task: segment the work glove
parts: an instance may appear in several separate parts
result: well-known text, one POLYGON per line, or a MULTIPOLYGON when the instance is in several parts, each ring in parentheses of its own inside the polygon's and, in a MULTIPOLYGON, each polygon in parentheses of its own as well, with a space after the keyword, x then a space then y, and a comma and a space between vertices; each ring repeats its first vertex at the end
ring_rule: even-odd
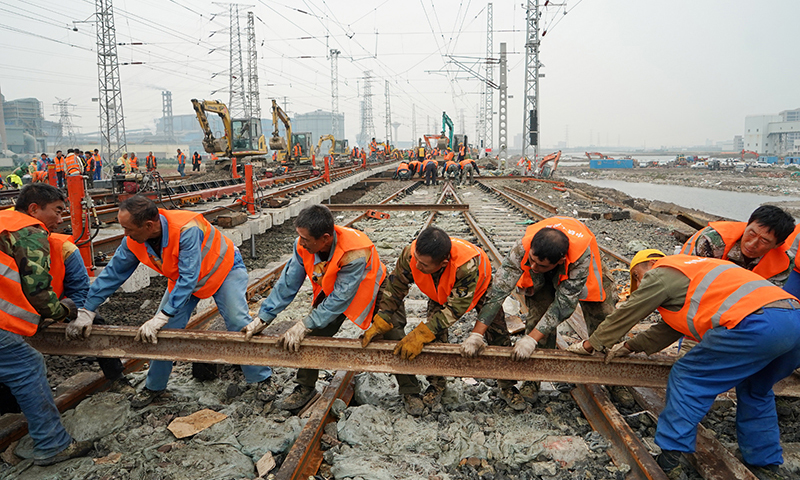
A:
POLYGON ((512 359, 518 361, 530 358, 537 346, 537 341, 528 335, 525 335, 515 343, 511 356, 512 359))
POLYGON ((398 342, 393 352, 395 354, 406 360, 412 360, 420 354, 424 345, 435 340, 435 336, 425 323, 420 323, 418 326, 398 342))
POLYGON ((143 324, 139 329, 134 339, 136 341, 140 341, 143 343, 157 344, 157 332, 167 324, 170 318, 163 311, 159 311, 153 318, 143 324))
POLYGON ((292 327, 279 337, 278 344, 290 352, 297 352, 303 339, 312 331, 306 327, 303 320, 299 320, 292 327))
POLYGON ((366 347, 372 340, 376 336, 384 334, 392 330, 393 326, 387 322, 381 317, 379 315, 375 314, 373 318, 371 326, 365 331, 361 338, 361 343, 362 347, 366 347))
POLYGON ((245 334, 245 340, 250 341, 254 335, 258 334, 266 328, 271 322, 265 321, 259 317, 255 317, 248 325, 241 329, 241 332, 245 334))
POLYGON ((593 354, 593 352, 589 353, 584 346, 584 341, 580 341, 576 342, 569 346, 566 350, 568 352, 580 355, 589 356, 593 354))
POLYGON ((62 299, 61 298, 60 302, 63 308, 67 310, 66 319, 73 320, 77 319, 78 309, 75 303, 69 298, 66 297, 62 299))
POLYGON ((605 359, 605 363, 608 364, 615 358, 627 356, 631 354, 632 350, 627 347, 625 342, 621 342, 614 345, 606 354, 605 359))
POLYGON ((89 311, 83 308, 77 310, 77 318, 68 324, 65 331, 66 339, 71 340, 85 339, 90 336, 93 322, 96 315, 96 312, 89 311))
POLYGON ((483 351, 487 344, 483 335, 479 333, 473 332, 462 342, 460 349, 460 353, 462 357, 476 357, 483 351))

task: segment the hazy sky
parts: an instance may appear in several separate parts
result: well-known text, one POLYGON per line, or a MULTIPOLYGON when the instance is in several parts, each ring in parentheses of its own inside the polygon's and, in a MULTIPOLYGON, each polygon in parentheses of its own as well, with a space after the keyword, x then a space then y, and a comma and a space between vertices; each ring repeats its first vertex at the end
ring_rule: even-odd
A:
MULTIPOLYGON (((745 115, 774 113, 800 107, 798 36, 799 1, 793 0, 674 0, 670 1, 570 0, 563 6, 543 7, 542 29, 548 28, 541 45, 540 122, 542 144, 548 147, 566 139, 570 146, 593 144, 600 147, 689 145, 729 139, 743 131, 745 115)), ((267 118, 271 98, 287 97, 289 114, 331 108, 329 48, 339 48, 339 109, 346 114, 347 135, 353 143, 360 128, 359 92, 363 93, 363 71, 373 71, 373 111, 378 138, 384 137, 385 81, 390 83, 392 121, 400 122, 399 139, 410 140, 412 104, 416 106, 416 134, 439 132, 442 111, 447 111, 460 131, 462 110, 466 132, 474 138, 478 104, 483 101, 481 84, 448 63, 447 54, 473 64, 486 54, 486 2, 441 0, 400 1, 286 0, 257 0, 241 9, 240 27, 244 33, 247 9, 255 12, 262 112, 267 118)), ((228 4, 197 0, 115 0, 117 43, 145 42, 142 46, 119 45, 119 61, 145 64, 120 66, 126 129, 153 128, 161 114, 161 90, 172 90, 174 114, 192 114, 190 98, 228 100, 228 4)), ((98 130, 98 106, 90 100, 98 95, 94 23, 72 24, 93 18, 94 0, 0 0, 0 87, 7 100, 36 96, 54 121, 56 99, 71 99, 81 133, 98 130)), ((525 11, 520 2, 494 2, 494 58, 501 42, 508 43, 510 139, 522 131, 525 11)))

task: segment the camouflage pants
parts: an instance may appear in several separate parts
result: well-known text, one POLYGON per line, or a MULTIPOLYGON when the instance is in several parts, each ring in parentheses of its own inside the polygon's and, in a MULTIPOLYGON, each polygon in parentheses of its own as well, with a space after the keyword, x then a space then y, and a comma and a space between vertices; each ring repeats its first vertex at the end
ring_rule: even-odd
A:
POLYGON ((468 180, 470 185, 474 183, 473 176, 473 168, 472 164, 468 164, 462 169, 460 183, 464 184, 468 177, 468 180))

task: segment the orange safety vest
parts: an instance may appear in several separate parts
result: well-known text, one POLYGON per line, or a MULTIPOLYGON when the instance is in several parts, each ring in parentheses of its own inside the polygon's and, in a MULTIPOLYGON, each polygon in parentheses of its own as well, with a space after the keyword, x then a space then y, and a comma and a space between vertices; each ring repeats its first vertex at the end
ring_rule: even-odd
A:
POLYGON ((453 165, 461 167, 459 166, 461 165, 457 162, 453 161, 447 161, 445 165, 445 170, 449 170, 450 166, 453 165))
MULTIPOLYGON (((789 268, 791 259, 787 253, 787 245, 791 245, 789 238, 783 244, 771 250, 764 255, 752 271, 766 279, 768 279, 785 271, 789 268)), ((720 221, 718 222, 710 222, 709 227, 717 231, 726 245, 721 260, 727 260, 729 252, 735 243, 741 239, 747 224, 746 222, 738 222, 720 221)), ((702 229, 689 238, 682 248, 681 253, 687 255, 693 255, 696 247, 696 243, 704 229, 702 229)))
POLYGON ((48 237, 50 248, 51 263, 49 272, 52 278, 51 285, 57 296, 61 298, 64 291, 65 269, 64 245, 68 242, 72 243, 72 237, 68 235, 56 233, 51 233, 48 237))
POLYGON ((798 246, 800 246, 800 225, 797 225, 794 230, 792 234, 789 235, 783 244, 786 248, 787 253, 790 257, 795 259, 794 262, 794 269, 800 272, 800 259, 797 258, 798 246))
POLYGON ((476 256, 480 256, 479 265, 479 276, 473 299, 465 313, 472 310, 488 289, 492 277, 490 260, 484 250, 462 239, 450 237, 451 247, 449 261, 439 279, 438 288, 434 283, 432 275, 423 273, 417 268, 414 254, 416 247, 416 239, 412 243, 412 253, 410 261, 410 265, 414 282, 423 293, 440 305, 445 305, 455 283, 457 269, 476 256))
POLYGON ((424 171, 429 163, 431 163, 438 167, 438 162, 434 160, 432 160, 428 159, 430 160, 425 160, 425 162, 423 162, 423 171, 424 171))
POLYGON ((447 162, 448 161, 452 160, 454 158, 455 154, 451 151, 444 156, 444 158, 447 162))
POLYGON ((295 144, 293 148, 293 154, 296 158, 297 157, 301 156, 302 150, 300 145, 299 144, 295 144))
POLYGON ((155 157, 153 156, 148 155, 146 158, 146 168, 153 169, 151 168, 156 168, 157 165, 155 157))
POLYGON ((473 161, 470 159, 465 159, 460 162, 459 162, 462 168, 465 168, 467 165, 471 165, 473 161))
POLYGON ((334 226, 336 238, 335 250, 330 254, 327 266, 320 280, 315 280, 314 273, 314 265, 315 257, 297 242, 297 252, 302 258, 305 271, 312 284, 315 299, 322 290, 329 297, 333 292, 338 273, 341 268, 340 261, 346 252, 369 248, 371 252, 366 265, 366 274, 360 284, 357 292, 344 313, 346 317, 363 330, 368 329, 372 322, 375 300, 379 289, 386 276, 386 268, 380 260, 377 251, 372 242, 365 233, 346 227, 334 226))
POLYGON ((128 249, 136 256, 139 261, 168 278, 168 290, 171 291, 180 275, 179 269, 180 235, 185 228, 197 225, 204 233, 202 244, 200 274, 193 295, 199 298, 208 298, 215 294, 227 276, 233 266, 235 248, 231 240, 224 236, 218 229, 213 226, 199 213, 184 211, 159 209, 159 213, 167 219, 168 231, 161 234, 168 234, 168 244, 162 251, 161 260, 150 256, 146 248, 145 244, 126 239, 128 249))
POLYGON ((184 153, 182 152, 178 154, 177 155, 178 164, 180 165, 185 165, 185 161, 186 157, 184 153))
POLYGON ((32 178, 34 183, 42 183, 47 181, 47 172, 45 171, 38 171, 33 173, 33 177, 32 178))
POLYGON ((63 156, 59 158, 57 155, 54 159, 54 163, 56 171, 57 172, 63 172, 64 170, 64 165, 65 159, 63 156))
POLYGON ((76 155, 73 153, 64 158, 64 169, 67 175, 81 175, 81 169, 79 161, 76 155))
POLYGON ((522 240, 522 244, 525 249, 525 254, 521 263, 523 274, 517 281, 517 286, 523 289, 534 286, 530 273, 529 259, 533 237, 540 230, 544 228, 556 228, 566 234, 569 240, 569 247, 566 257, 564 274, 559 277, 559 283, 569 279, 569 265, 578 260, 588 248, 591 255, 591 266, 585 287, 581 294, 580 301, 603 302, 606 298, 606 294, 603 288, 602 279, 602 263, 596 239, 592 232, 581 222, 573 218, 556 216, 546 219, 529 226, 522 240))
POLYGON ((765 280, 760 276, 725 260, 685 255, 675 255, 661 258, 654 264, 654 268, 674 268, 689 278, 690 282, 684 305, 679 311, 674 312, 659 306, 658 310, 665 322, 674 329, 700 342, 707 330, 720 326, 730 329, 735 327, 742 319, 765 305, 775 301, 794 298, 791 294, 765 280))
POLYGON ((406 162, 402 162, 398 165, 397 170, 398 172, 402 170, 409 170, 409 164, 406 163, 406 162))
POLYGON ((422 162, 416 161, 418 160, 414 160, 408 163, 409 167, 412 171, 416 172, 419 167, 421 163, 422 162))
MULTIPOLYGON (((2 303, 0 303, 0 328, 7 331, 26 336, 31 336, 35 334, 41 317, 25 296, 21 287, 21 279, 17 264, 14 258, 0 251, 0 266, 3 270, 0 274, 0 291, 2 291, 2 303)), ((2 210, 0 214, 0 234, 7 232, 15 232, 27 227, 38 225, 46 229, 43 223, 29 215, 12 210, 2 210)))
POLYGON ((462 145, 459 149, 459 155, 461 156, 465 156, 466 154, 466 148, 462 145))

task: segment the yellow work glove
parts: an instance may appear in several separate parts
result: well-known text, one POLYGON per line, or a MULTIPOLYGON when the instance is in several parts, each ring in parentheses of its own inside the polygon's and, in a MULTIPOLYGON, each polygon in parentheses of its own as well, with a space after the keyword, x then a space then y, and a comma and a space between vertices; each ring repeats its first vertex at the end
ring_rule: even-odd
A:
POLYGON ((395 354, 406 360, 412 360, 420 354, 424 345, 435 340, 435 336, 425 323, 420 323, 416 328, 399 341, 393 352, 395 354))
POLYGON ((372 340, 376 336, 384 334, 390 331, 394 327, 377 314, 376 313, 373 318, 371 326, 365 331, 361 339, 361 343, 362 347, 366 347, 372 340))

